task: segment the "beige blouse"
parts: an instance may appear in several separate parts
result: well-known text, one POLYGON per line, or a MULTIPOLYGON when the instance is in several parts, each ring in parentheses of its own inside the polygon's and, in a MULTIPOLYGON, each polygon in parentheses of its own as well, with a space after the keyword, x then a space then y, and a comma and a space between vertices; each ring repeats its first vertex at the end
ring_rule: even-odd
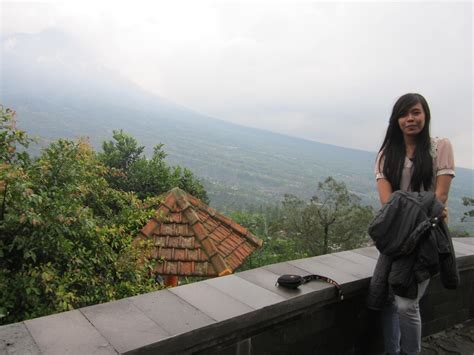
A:
MULTIPOLYGON (((433 158, 433 170, 434 172, 433 183, 430 190, 434 192, 436 187, 436 177, 442 175, 448 175, 455 176, 455 170, 453 151, 450 141, 446 138, 441 138, 435 137, 431 139, 431 154, 433 158)), ((402 176, 400 184, 400 189, 403 191, 412 191, 410 185, 411 177, 413 173, 413 162, 406 156, 403 170, 402 171, 402 176)), ((382 151, 377 156, 375 167, 375 172, 376 180, 384 178, 383 169, 384 158, 383 157, 380 166, 379 165, 382 151)))

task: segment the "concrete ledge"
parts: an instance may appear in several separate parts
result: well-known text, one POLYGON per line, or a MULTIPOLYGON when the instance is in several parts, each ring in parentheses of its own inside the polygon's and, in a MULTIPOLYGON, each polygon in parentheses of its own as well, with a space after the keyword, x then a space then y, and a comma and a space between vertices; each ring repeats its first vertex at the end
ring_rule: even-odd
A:
MULTIPOLYGON (((297 353, 340 354, 370 353, 379 351, 381 338, 376 315, 365 308, 366 291, 379 254, 374 247, 370 247, 271 265, 231 275, 107 303, 0 327, 0 354, 140 354, 173 353, 231 354, 297 353), (301 286, 296 290, 288 290, 274 286, 279 275, 286 274, 321 274, 337 280, 342 286, 346 300, 339 302, 335 287, 323 282, 315 281, 301 286)), ((424 325, 424 335, 432 334, 460 322, 474 317, 474 238, 458 238, 454 242, 462 285, 456 290, 445 290, 437 277, 432 280, 426 295, 421 302, 424 325)))

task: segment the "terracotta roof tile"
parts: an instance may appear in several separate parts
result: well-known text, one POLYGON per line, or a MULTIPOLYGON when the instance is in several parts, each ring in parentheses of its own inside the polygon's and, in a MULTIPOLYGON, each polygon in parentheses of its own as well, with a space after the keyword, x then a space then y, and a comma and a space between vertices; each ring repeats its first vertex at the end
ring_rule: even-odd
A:
POLYGON ((195 246, 195 238, 193 237, 183 237, 181 240, 181 247, 184 248, 191 250, 194 250, 195 246))
MULTIPOLYGON (((209 272, 209 266, 210 266, 208 262, 198 262, 194 264, 195 268, 196 275, 200 276, 203 275, 207 275, 209 272)), ((214 275, 216 274, 215 270, 211 269, 211 270, 214 275)))
POLYGON ((230 234, 225 240, 226 242, 230 243, 233 247, 238 248, 240 244, 244 241, 235 234, 230 234))
POLYGON ((196 213, 198 217, 201 222, 204 222, 211 218, 212 220, 212 216, 210 216, 206 211, 199 209, 201 210, 196 211, 196 213))
POLYGON ((174 224, 171 224, 161 223, 160 228, 161 229, 154 234, 156 234, 164 236, 174 235, 174 224))
POLYGON ((160 205, 160 206, 157 210, 155 214, 155 216, 160 222, 162 218, 164 218, 169 215, 170 211, 170 209, 164 205, 160 205))
POLYGON ((196 237, 200 240, 202 240, 206 238, 208 234, 208 233, 204 228, 201 223, 196 223, 191 227, 194 232, 196 237))
POLYGON ((185 262, 181 262, 179 266, 180 275, 189 276, 193 275, 194 269, 194 263, 189 261, 185 262))
POLYGON ((208 274, 214 276, 218 276, 218 274, 215 269, 211 262, 207 262, 207 270, 208 274))
POLYGON ((164 273, 168 275, 178 275, 178 267, 177 262, 171 261, 172 262, 166 261, 163 263, 165 264, 164 269, 165 272, 164 273))
POLYGON ((207 239, 201 240, 202 247, 203 245, 204 250, 206 250, 206 254, 211 257, 217 254, 217 250, 212 242, 209 238, 205 238, 207 239))
POLYGON ((201 202, 199 205, 196 205, 199 209, 204 211, 209 215, 212 217, 215 217, 216 215, 220 215, 217 211, 209 206, 206 205, 201 202))
POLYGON ((233 250, 232 248, 227 246, 223 244, 219 244, 217 248, 221 255, 223 255, 225 257, 230 254, 231 254, 233 250))
POLYGON ((179 208, 181 211, 185 210, 190 207, 191 207, 190 203, 184 198, 178 198, 177 200, 177 204, 179 208))
POLYGON ((232 271, 226 263, 222 256, 220 254, 216 253, 215 255, 210 257, 211 261, 219 276, 227 275, 228 274, 232 273, 232 271))
POLYGON ((158 259, 155 269, 156 273, 164 275, 203 276, 219 276, 231 273, 257 248, 262 245, 261 241, 244 228, 194 197, 179 189, 175 188, 166 194, 157 210, 156 218, 149 220, 135 240, 153 238, 155 246, 152 251, 151 257, 158 259))
POLYGON ((229 263, 231 267, 235 269, 236 268, 241 264, 240 260, 238 260, 235 256, 231 255, 229 255, 226 259, 228 263, 229 263))
POLYGON ((199 218, 195 212, 190 208, 189 208, 182 213, 185 215, 186 219, 191 226, 200 220, 199 219, 199 218))
POLYGON ((197 206, 200 204, 204 205, 203 204, 199 199, 198 199, 191 195, 187 194, 187 196, 186 196, 189 202, 194 205, 197 206))
POLYGON ((248 242, 246 242, 239 246, 239 248, 240 248, 244 251, 246 255, 248 255, 252 253, 253 252, 253 248, 250 246, 248 242))
POLYGON ((230 227, 235 231, 240 234, 245 235, 247 234, 248 230, 245 228, 241 226, 233 221, 231 221, 230 227))
POLYGON ((244 261, 247 256, 246 254, 242 249, 236 248, 233 253, 239 260, 244 261))
POLYGON ((175 224, 176 228, 176 231, 177 235, 184 236, 193 236, 194 234, 192 230, 189 225, 185 224, 175 224))
POLYGON ((262 246, 263 245, 263 241, 252 234, 251 232, 247 231, 247 233, 245 236, 248 241, 252 244, 257 247, 257 248, 262 246))
POLYGON ((214 216, 222 222, 229 226, 231 226, 233 222, 231 219, 225 216, 220 214, 217 214, 214 216))
POLYGON ((159 258, 166 260, 166 261, 171 260, 172 260, 173 254, 173 249, 171 248, 155 248, 156 251, 159 258))
POLYGON ((166 242, 167 238, 162 236, 155 236, 155 240, 154 245, 157 246, 166 246, 166 242))
POLYGON ((187 250, 185 249, 180 248, 176 248, 174 249, 173 260, 181 261, 185 261, 188 260, 187 257, 187 250))
POLYGON ((217 246, 218 247, 220 246, 218 245, 222 242, 221 241, 215 234, 211 233, 209 234, 209 238, 211 238, 211 239, 217 246))
POLYGON ((212 233, 218 228, 224 228, 226 227, 221 227, 221 225, 214 220, 213 219, 209 219, 204 222, 202 222, 203 226, 205 227, 208 232, 212 233))
POLYGON ((183 222, 183 218, 182 214, 178 213, 171 213, 168 215, 167 222, 176 223, 181 223, 183 222))
POLYGON ((207 260, 207 255, 203 255, 201 258, 201 253, 200 249, 188 249, 187 252, 187 260, 192 261, 200 261, 207 260))
POLYGON ((167 247, 174 248, 180 248, 181 246, 181 238, 179 237, 168 237, 167 242, 167 247))
POLYGON ((214 230, 213 233, 218 239, 222 241, 226 239, 231 233, 228 229, 223 226, 220 226, 214 230))
POLYGON ((157 262, 159 263, 156 263, 154 270, 155 273, 162 275, 164 274, 164 263, 163 263, 157 262))
POLYGON ((152 218, 148 222, 142 229, 141 232, 146 236, 151 236, 154 231, 159 224, 156 220, 152 218))
POLYGON ((234 237, 235 236, 231 235, 230 236, 222 241, 222 245, 232 249, 233 250, 238 247, 239 243, 234 241, 233 239, 234 237))
POLYGON ((162 204, 163 205, 169 209, 171 211, 175 211, 177 208, 175 195, 173 194, 168 194, 162 204))

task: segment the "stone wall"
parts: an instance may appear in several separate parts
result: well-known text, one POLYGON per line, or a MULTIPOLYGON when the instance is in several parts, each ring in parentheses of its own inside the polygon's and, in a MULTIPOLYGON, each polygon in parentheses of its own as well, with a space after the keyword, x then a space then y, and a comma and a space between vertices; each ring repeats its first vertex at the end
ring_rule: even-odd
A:
MULTIPOLYGON (((116 353, 139 354, 185 353, 206 354, 366 354, 381 352, 380 324, 377 313, 365 309, 366 290, 378 256, 376 248, 370 247, 271 265, 244 272, 116 301, 0 327, 0 354, 112 354, 116 353), (307 274, 318 273, 335 279, 342 285, 345 297, 343 301, 338 300, 335 287, 324 282, 314 281, 301 286, 296 290, 287 290, 274 285, 280 274, 307 274)), ((474 318, 474 238, 461 238, 454 241, 461 278, 461 286, 456 290, 445 290, 437 277, 433 279, 421 304, 424 323, 424 335, 428 335, 470 318, 474 318)))

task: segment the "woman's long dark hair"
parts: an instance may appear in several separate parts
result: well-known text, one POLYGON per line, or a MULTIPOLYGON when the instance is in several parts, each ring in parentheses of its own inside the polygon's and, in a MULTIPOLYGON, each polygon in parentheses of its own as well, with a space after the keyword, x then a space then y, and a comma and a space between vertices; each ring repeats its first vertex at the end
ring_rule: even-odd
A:
POLYGON ((398 99, 393 108, 386 134, 382 145, 379 151, 384 158, 383 169, 383 173, 391 184, 393 191, 399 190, 406 153, 406 149, 403 134, 399 125, 398 119, 408 114, 409 110, 415 105, 420 103, 425 113, 425 124, 423 129, 416 137, 416 147, 413 159, 414 169, 410 184, 413 191, 420 191, 422 187, 426 190, 430 188, 433 182, 433 168, 432 157, 430 153, 431 145, 431 141, 429 129, 430 121, 430 112, 428 104, 423 96, 415 93, 410 93, 402 96, 398 99))

